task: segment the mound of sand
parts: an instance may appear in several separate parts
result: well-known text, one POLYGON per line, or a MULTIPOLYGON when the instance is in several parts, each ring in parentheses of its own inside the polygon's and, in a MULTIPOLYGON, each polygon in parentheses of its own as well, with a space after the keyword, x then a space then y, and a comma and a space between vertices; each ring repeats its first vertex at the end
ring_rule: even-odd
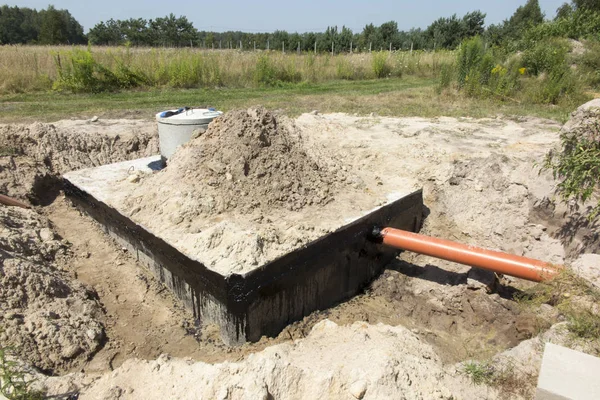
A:
POLYGON ((54 124, 36 123, 29 125, 0 125, 0 193, 36 203, 49 196, 60 187, 57 180, 60 175, 69 171, 152 155, 158 153, 158 146, 154 124, 138 121, 117 120, 113 121, 101 121, 94 124, 84 124, 79 121, 64 121, 54 124))
POLYGON ((205 133, 179 148, 163 170, 150 174, 141 174, 139 183, 117 182, 109 189, 122 205, 125 213, 137 223, 156 233, 191 257, 196 257, 207 266, 224 274, 247 271, 300 247, 343 225, 344 218, 360 216, 362 212, 371 209, 384 198, 367 193, 363 184, 333 157, 321 153, 319 148, 309 148, 291 120, 261 108, 231 111, 212 122, 205 133))
POLYGON ((104 328, 98 320, 103 312, 94 292, 70 277, 60 266, 68 255, 68 249, 55 234, 46 219, 34 211, 0 206, 0 343, 4 346, 11 346, 26 361, 39 368, 49 371, 65 370, 88 358, 100 347, 104 337, 104 328))
MULTIPOLYGON (((201 215, 210 216, 233 210, 239 213, 251 213, 256 209, 267 211, 273 208, 284 208, 295 212, 309 205, 321 205, 332 201, 332 191, 339 185, 335 184, 336 175, 323 164, 309 156, 301 143, 301 138, 288 121, 262 108, 232 111, 211 123, 206 133, 180 148, 169 162, 165 170, 143 181, 137 193, 162 192, 166 187, 187 192, 190 200, 181 205, 180 213, 190 218, 201 215)), ((140 208, 159 208, 165 203, 161 195, 140 204, 140 208)))
MULTIPOLYGON (((483 386, 472 385, 465 376, 445 368, 433 349, 404 327, 394 327, 357 322, 350 326, 339 326, 329 320, 317 323, 306 338, 294 342, 270 347, 238 363, 208 364, 163 356, 155 361, 128 360, 122 366, 82 389, 80 399, 162 399, 167 398, 190 399, 200 398, 205 399, 385 399, 401 398, 406 399, 499 398, 497 391, 483 386)), ((83 375, 46 380, 45 385, 51 395, 68 389, 77 390, 86 379, 83 375)))

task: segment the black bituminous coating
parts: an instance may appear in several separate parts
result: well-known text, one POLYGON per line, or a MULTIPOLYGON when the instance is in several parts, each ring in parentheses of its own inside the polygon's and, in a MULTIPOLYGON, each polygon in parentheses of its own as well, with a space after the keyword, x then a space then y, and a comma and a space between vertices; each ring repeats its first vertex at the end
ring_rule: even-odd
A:
POLYGON ((423 204, 420 190, 379 209, 305 246, 244 274, 233 274, 224 276, 209 269, 201 263, 191 259, 163 240, 155 236, 114 209, 66 181, 65 191, 77 205, 100 223, 108 233, 126 242, 141 262, 146 264, 162 282, 176 294, 200 321, 220 324, 223 338, 227 343, 234 344, 259 340, 262 335, 275 336, 290 323, 300 319, 318 309, 325 309, 358 293, 376 277, 398 252, 381 244, 381 235, 376 228, 380 226, 389 226, 416 232, 420 229, 423 204))

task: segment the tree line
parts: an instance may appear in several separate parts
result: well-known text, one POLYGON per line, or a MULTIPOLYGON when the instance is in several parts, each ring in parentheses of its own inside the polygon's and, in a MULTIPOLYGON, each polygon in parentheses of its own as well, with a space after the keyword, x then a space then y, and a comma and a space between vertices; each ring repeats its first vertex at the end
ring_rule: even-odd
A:
POLYGON ((0 7, 0 44, 84 44, 88 42, 82 26, 67 10, 58 10, 53 6, 49 6, 45 9, 40 11, 24 7, 11 7, 4 5, 0 7))
MULTIPOLYGON (((482 36, 488 44, 495 45, 518 39, 530 28, 543 23, 545 19, 537 0, 527 0, 526 4, 518 8, 511 17, 498 24, 485 27, 486 14, 479 11, 470 12, 461 17, 454 15, 437 19, 424 29, 399 30, 396 21, 390 21, 377 26, 368 23, 359 34, 344 26, 340 29, 336 26, 329 27, 323 32, 290 33, 281 29, 271 33, 251 33, 239 31, 218 32, 198 31, 185 16, 176 16, 172 13, 165 17, 147 20, 142 18, 122 20, 112 19, 98 23, 85 36, 82 27, 71 15, 68 10, 58 10, 51 6, 44 10, 4 6, 0 7, 0 44, 75 44, 88 43, 96 45, 121 45, 161 47, 196 47, 220 49, 230 48, 245 49, 266 49, 288 51, 344 52, 378 50, 421 50, 454 49, 467 37, 482 36)), ((557 11, 556 20, 571 18, 577 13, 600 12, 600 0, 574 0, 562 5, 557 11)))
POLYGON ((206 31, 197 31, 185 16, 177 17, 171 13, 168 17, 147 20, 141 19, 116 20, 112 19, 98 24, 89 31, 88 38, 92 44, 102 45, 167 46, 177 47, 186 46, 220 49, 230 48, 245 49, 264 49, 288 51, 346 52, 353 51, 415 49, 454 48, 465 38, 484 33, 485 14, 479 11, 474 11, 460 18, 455 15, 448 18, 439 18, 426 29, 412 29, 408 31, 400 31, 395 21, 390 21, 377 26, 368 23, 360 33, 355 33, 347 27, 330 26, 323 32, 290 33, 283 30, 277 30, 271 33, 251 33, 239 31, 216 32, 206 31))

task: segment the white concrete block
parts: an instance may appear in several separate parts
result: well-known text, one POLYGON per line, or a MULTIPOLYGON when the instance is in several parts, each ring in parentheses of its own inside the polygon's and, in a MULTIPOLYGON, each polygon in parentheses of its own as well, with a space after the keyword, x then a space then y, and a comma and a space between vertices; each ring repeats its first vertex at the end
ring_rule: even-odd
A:
POLYGON ((594 357, 590 355, 546 342, 536 395, 536 400, 595 400, 600 399, 600 358, 594 357))

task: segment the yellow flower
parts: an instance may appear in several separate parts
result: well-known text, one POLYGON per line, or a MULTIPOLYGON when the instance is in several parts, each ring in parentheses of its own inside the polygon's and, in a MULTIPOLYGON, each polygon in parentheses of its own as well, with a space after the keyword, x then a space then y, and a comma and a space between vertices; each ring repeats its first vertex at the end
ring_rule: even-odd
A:
POLYGON ((494 75, 498 75, 503 76, 506 74, 507 70, 502 65, 498 64, 497 66, 492 69, 491 73, 494 75))
POLYGON ((526 73, 526 68, 522 67, 524 68, 520 68, 519 71, 520 74, 523 75, 526 73))

